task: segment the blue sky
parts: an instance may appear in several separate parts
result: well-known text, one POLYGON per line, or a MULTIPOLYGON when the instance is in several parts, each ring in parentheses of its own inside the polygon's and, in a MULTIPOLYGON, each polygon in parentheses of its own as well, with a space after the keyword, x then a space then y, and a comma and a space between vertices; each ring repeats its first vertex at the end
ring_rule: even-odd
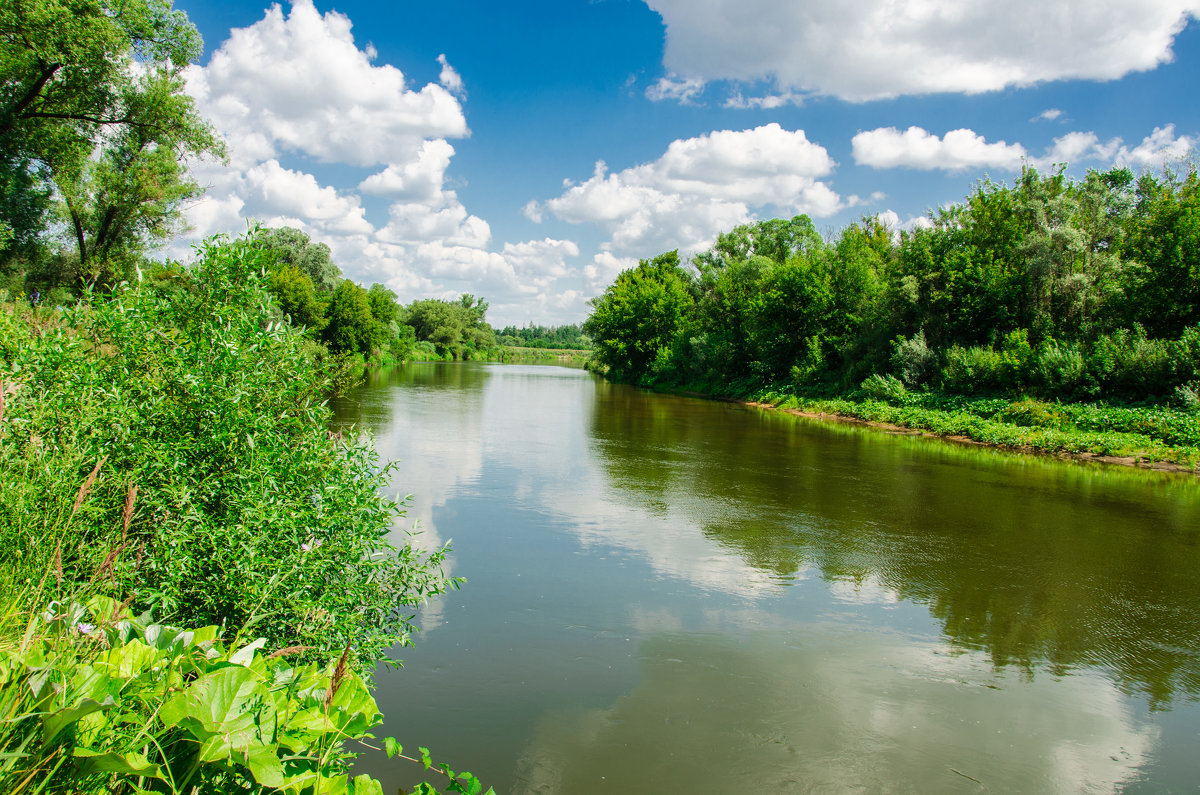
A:
POLYGON ((330 246, 345 274, 365 284, 381 281, 404 301, 470 292, 488 298, 493 325, 576 322, 621 269, 671 248, 693 255, 737 223, 805 212, 828 234, 864 216, 881 214, 897 228, 912 228, 934 207, 960 200, 981 177, 1010 182, 1024 163, 1044 169, 1065 161, 1072 173, 1119 164, 1153 170, 1194 154, 1200 135, 1200 0, 1016 0, 1002 4, 916 0, 797 0, 549 0, 405 2, 301 2, 271 6, 244 0, 179 0, 206 40, 205 56, 189 71, 188 86, 199 107, 229 141, 229 162, 193 165, 208 193, 188 211, 192 238, 244 230, 248 221, 297 227, 330 246))

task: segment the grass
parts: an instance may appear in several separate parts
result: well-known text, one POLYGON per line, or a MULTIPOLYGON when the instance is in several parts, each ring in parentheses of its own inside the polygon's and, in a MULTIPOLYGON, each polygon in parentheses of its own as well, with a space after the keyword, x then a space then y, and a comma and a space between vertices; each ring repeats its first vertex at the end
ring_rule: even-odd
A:
POLYGON ((1130 458, 1141 463, 1166 462, 1193 470, 1200 459, 1200 416, 1163 406, 1125 407, 1100 403, 1072 404, 1029 399, 973 398, 910 392, 899 401, 860 396, 814 397, 767 390, 754 395, 753 399, 785 410, 792 409, 808 413, 836 415, 933 433, 942 436, 960 436, 988 445, 1046 453, 1130 458))

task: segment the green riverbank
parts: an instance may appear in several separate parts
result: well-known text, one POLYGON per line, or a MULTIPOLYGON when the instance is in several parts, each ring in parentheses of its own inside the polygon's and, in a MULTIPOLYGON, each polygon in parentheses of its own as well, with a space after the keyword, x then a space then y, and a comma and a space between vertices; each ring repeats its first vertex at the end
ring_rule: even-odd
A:
POLYGON ((1197 474, 1200 460, 1200 416, 1163 406, 1124 407, 1098 403, 1063 403, 1024 398, 973 398, 925 393, 905 393, 888 399, 859 393, 842 396, 807 396, 768 390, 735 398, 701 390, 688 389, 672 391, 727 400, 824 420, 856 422, 887 430, 929 434, 953 441, 981 444, 1031 453, 1051 455, 1159 470, 1197 474))

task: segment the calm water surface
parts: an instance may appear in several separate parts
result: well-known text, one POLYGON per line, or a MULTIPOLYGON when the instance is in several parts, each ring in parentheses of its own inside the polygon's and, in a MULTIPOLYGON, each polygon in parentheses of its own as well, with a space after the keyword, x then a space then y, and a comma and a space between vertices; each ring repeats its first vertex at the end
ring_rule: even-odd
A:
MULTIPOLYGON (((579 370, 541 366, 421 363, 381 372, 335 407, 340 420, 372 432, 382 457, 399 461, 393 486, 414 498, 399 534, 416 523, 426 545, 453 541, 451 572, 469 584, 422 610, 417 646, 397 652, 406 668, 379 672, 377 698, 388 721, 377 734, 432 748, 437 759, 472 770, 500 793, 1073 792, 1195 792, 1200 784, 1200 486, 1190 479, 1019 456, 811 421, 717 402, 657 395, 603 382, 579 370)), ((368 756, 362 762, 392 793, 419 778, 412 768, 368 756)))

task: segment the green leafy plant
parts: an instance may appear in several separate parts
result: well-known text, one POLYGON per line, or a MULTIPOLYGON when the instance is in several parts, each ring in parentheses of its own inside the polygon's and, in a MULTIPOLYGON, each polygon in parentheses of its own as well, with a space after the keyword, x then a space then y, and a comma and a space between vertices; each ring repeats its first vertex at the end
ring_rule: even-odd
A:
MULTIPOLYGON (((216 626, 182 630, 133 616, 112 598, 93 596, 83 604, 52 602, 45 612, 32 618, 18 647, 0 650, 0 789, 7 793, 186 793, 279 792, 291 795, 383 795, 379 783, 368 776, 349 773, 355 746, 365 744, 382 718, 364 680, 348 666, 349 648, 329 664, 292 664, 296 647, 267 651, 265 638, 240 645, 224 644, 216 626)), ((447 791, 478 795, 482 788, 475 776, 434 764, 424 748, 419 763, 451 781, 447 791)), ((399 746, 390 737, 384 742, 390 756, 401 756, 399 746)), ((418 792, 437 792, 428 782, 418 785, 418 792)))

